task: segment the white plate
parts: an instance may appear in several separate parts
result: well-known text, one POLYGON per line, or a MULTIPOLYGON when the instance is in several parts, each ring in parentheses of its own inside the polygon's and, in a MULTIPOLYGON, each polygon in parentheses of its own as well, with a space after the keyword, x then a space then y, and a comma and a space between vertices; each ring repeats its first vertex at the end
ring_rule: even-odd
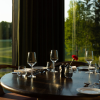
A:
POLYGON ((12 72, 12 74, 17 74, 17 72, 12 72))
MULTIPOLYGON (((87 69, 88 71, 89 66, 82 66, 78 67, 78 69, 87 69)), ((95 69, 95 67, 90 67, 90 69, 95 69)))
POLYGON ((91 95, 100 95, 100 89, 87 87, 84 87, 76 89, 79 93, 91 95))
POLYGON ((88 71, 88 66, 82 66, 78 67, 78 69, 87 69, 88 71))

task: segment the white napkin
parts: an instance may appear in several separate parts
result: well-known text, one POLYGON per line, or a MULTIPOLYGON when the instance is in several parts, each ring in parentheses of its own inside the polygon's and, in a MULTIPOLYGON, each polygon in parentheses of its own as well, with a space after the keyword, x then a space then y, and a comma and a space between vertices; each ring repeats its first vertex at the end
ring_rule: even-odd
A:
POLYGON ((29 72, 33 69, 29 68, 25 68, 25 69, 14 70, 14 72, 21 72, 21 73, 25 72, 29 72))
POLYGON ((75 71, 76 67, 77 66, 72 66, 72 70, 73 68, 75 71))

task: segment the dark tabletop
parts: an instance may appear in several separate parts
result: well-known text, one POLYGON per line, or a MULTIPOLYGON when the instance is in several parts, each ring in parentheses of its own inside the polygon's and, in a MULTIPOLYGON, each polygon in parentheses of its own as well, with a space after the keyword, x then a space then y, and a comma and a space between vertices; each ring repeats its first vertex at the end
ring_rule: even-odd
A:
POLYGON ((60 72, 54 73, 46 71, 46 73, 42 73, 42 74, 40 73, 36 75, 36 78, 26 78, 18 77, 17 74, 7 73, 9 74, 4 75, 1 79, 1 84, 3 88, 4 86, 4 88, 13 92, 19 93, 21 94, 28 95, 36 97, 38 97, 43 98, 41 97, 50 98, 56 98, 56 97, 60 98, 68 96, 82 96, 81 94, 76 91, 76 89, 84 86, 84 83, 88 82, 91 83, 98 82, 99 76, 99 74, 88 74, 84 72, 86 71, 77 71, 74 73, 73 74, 72 78, 67 78, 61 77, 61 76, 60 72))

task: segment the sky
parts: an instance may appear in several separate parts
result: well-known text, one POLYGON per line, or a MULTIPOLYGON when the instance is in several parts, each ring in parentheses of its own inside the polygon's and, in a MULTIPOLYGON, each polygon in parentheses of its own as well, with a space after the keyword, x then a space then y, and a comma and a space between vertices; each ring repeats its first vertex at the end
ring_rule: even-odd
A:
POLYGON ((64 16, 65 18, 68 17, 67 11, 69 10, 69 6, 70 0, 64 0, 64 16))
POLYGON ((0 0, 0 22, 3 21, 12 22, 12 0, 0 0))

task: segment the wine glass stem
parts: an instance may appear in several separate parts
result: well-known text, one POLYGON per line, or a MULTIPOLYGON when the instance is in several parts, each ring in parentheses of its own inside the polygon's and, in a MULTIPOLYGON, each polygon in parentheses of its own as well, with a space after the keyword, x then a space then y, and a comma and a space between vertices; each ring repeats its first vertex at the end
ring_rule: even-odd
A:
POLYGON ((32 70, 31 71, 31 77, 33 74, 33 66, 31 66, 32 70))
POLYGON ((91 61, 89 64, 89 70, 91 66, 91 61))
POLYGON ((53 62, 53 70, 55 70, 55 62, 53 62))

